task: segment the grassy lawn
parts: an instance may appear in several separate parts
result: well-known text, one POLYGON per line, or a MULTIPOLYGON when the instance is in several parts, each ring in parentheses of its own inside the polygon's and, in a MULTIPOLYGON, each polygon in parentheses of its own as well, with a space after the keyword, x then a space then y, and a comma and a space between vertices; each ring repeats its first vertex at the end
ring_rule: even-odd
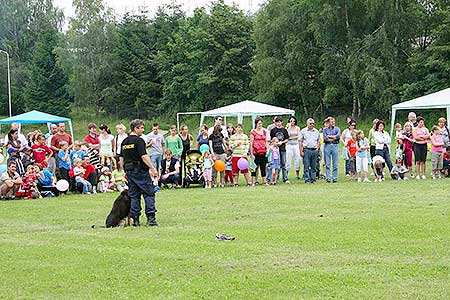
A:
POLYGON ((72 195, 44 200, 0 202, 0 299, 450 299, 450 207, 448 179, 399 182, 387 181, 381 184, 356 184, 343 179, 337 184, 320 183, 313 186, 307 186, 297 181, 290 185, 231 188, 205 190, 198 188, 162 191, 157 194, 158 219, 160 227, 121 228, 111 229, 98 228, 103 224, 115 195, 105 194, 93 196, 72 195), (236 237, 236 241, 217 241, 214 236, 219 231, 236 237), (98 226, 91 230, 92 223, 98 226))

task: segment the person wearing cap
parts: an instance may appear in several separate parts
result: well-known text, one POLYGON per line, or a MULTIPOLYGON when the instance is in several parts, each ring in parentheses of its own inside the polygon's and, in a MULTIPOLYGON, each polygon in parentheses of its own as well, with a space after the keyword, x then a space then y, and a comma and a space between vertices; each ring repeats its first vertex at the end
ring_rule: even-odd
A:
POLYGON ((15 199, 15 196, 22 182, 21 176, 19 174, 16 170, 18 165, 13 161, 8 163, 8 167, 7 171, 0 176, 0 197, 3 201, 3 199, 15 199))
POLYGON ((33 156, 33 152, 31 148, 27 146, 23 148, 22 152, 22 156, 21 160, 25 170, 28 166, 28 165, 36 163, 35 162, 35 160, 33 156))
POLYGON ((16 170, 21 176, 25 173, 26 169, 24 167, 20 153, 18 150, 18 149, 11 147, 12 148, 8 148, 7 153, 9 157, 8 156, 7 164, 12 163, 10 162, 15 162, 16 166, 16 170))

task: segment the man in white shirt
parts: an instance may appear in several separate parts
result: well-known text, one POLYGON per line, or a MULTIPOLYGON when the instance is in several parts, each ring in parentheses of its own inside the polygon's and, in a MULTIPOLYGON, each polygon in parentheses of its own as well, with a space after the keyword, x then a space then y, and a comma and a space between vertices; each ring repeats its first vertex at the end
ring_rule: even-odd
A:
POLYGON ((222 125, 222 116, 216 116, 214 119, 214 126, 210 127, 208 130, 208 136, 211 136, 214 130, 214 128, 216 125, 220 125, 222 129, 221 132, 224 138, 228 138, 228 133, 226 127, 227 126, 222 125))

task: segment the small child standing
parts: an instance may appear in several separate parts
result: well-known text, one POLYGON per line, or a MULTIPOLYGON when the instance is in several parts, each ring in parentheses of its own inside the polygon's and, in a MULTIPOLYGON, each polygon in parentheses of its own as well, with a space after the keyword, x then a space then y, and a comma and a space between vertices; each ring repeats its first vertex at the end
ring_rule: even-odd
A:
POLYGON ((356 180, 356 154, 357 150, 356 133, 354 130, 351 134, 351 139, 347 142, 346 146, 348 150, 349 158, 349 166, 350 180, 356 180))
POLYGON ((69 174, 68 174, 71 167, 71 162, 69 156, 69 152, 68 148, 69 146, 67 142, 67 141, 62 140, 60 143, 60 150, 57 157, 58 159, 58 163, 60 175, 61 179, 66 179, 69 183, 69 174))
POLYGON ((405 180, 409 179, 404 175, 408 172, 408 169, 403 166, 401 158, 396 160, 396 164, 391 170, 391 178, 394 180, 405 180))
POLYGON ((226 151, 225 164, 226 164, 225 169, 225 183, 233 185, 232 165, 232 151, 233 150, 229 149, 226 151))
POLYGON ((91 194, 92 185, 91 184, 88 180, 84 179, 85 170, 82 166, 82 162, 81 159, 76 159, 75 162, 75 166, 73 170, 74 176, 75 176, 75 180, 77 183, 81 183, 83 186, 83 194, 91 194))
POLYGON ((205 182, 205 188, 209 188, 210 190, 212 183, 212 168, 214 164, 214 161, 212 160, 210 152, 208 150, 204 150, 206 151, 203 151, 203 174, 205 182))
MULTIPOLYGON (((117 191, 121 192, 126 189, 128 189, 128 187, 126 183, 125 173, 123 169, 120 164, 118 164, 117 169, 113 170, 112 175, 112 180, 114 183, 114 187, 117 191)), ((158 186, 158 184, 155 185, 158 186)))
POLYGON ((269 156, 269 160, 270 168, 272 171, 272 175, 270 184, 275 185, 277 184, 278 174, 281 167, 281 163, 279 145, 279 141, 277 137, 273 137, 270 145, 268 154, 269 156))
MULTIPOLYGON (((413 164, 413 146, 415 141, 413 135, 412 131, 413 127, 412 123, 408 122, 406 122, 404 126, 404 132, 402 137, 403 141, 403 158, 405 167, 407 168, 409 172, 411 172, 413 164)), ((412 176, 413 178, 413 174, 409 174, 412 176)))
POLYGON ((431 151, 431 157, 432 173, 433 171, 432 177, 433 179, 440 178, 441 178, 441 171, 443 168, 443 137, 440 133, 440 130, 438 126, 433 126, 432 129, 431 143, 432 144, 431 151))
POLYGON ((360 130, 356 132, 356 146, 357 150, 356 155, 356 169, 358 177, 357 181, 360 182, 362 181, 361 175, 363 172, 364 176, 364 182, 371 182, 368 178, 368 149, 370 148, 369 141, 364 136, 364 131, 360 130))
POLYGON ((82 160, 83 160, 86 154, 84 150, 82 148, 82 143, 79 141, 75 141, 74 144, 74 148, 70 153, 69 157, 72 163, 71 167, 73 167, 74 160, 78 158, 82 160))

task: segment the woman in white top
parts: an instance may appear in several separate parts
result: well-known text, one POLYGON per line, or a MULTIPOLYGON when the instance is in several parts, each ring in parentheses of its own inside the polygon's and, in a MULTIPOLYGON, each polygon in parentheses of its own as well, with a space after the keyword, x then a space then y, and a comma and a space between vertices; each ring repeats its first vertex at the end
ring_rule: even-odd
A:
POLYGON ((287 132, 288 130, 289 138, 286 145, 286 169, 288 172, 291 168, 292 159, 294 159, 294 165, 297 179, 300 179, 300 165, 301 159, 299 142, 300 134, 300 127, 297 126, 297 121, 295 117, 291 116, 288 121, 286 128, 287 132))
POLYGON ((385 125, 384 120, 380 120, 376 123, 374 136, 375 144, 375 155, 379 155, 379 156, 383 157, 388 167, 389 171, 390 172, 392 168, 392 163, 390 155, 391 138, 389 134, 388 133, 384 131, 385 125))
POLYGON ((101 165, 104 166, 110 166, 112 160, 113 166, 115 168, 117 168, 117 164, 116 160, 114 156, 113 149, 115 149, 115 143, 114 136, 112 135, 110 130, 107 125, 103 124, 99 126, 99 128, 101 132, 98 138, 99 140, 100 148, 99 153, 101 161, 101 165))
MULTIPOLYGON (((340 140, 343 143, 344 147, 344 151, 347 151, 346 146, 348 142, 352 137, 352 134, 356 128, 356 122, 354 119, 350 118, 348 118, 348 127, 342 132, 340 140)), ((350 174, 350 166, 351 162, 348 158, 345 162, 345 170, 346 176, 349 176, 350 174)))
POLYGON ((117 124, 119 125, 116 125, 117 136, 115 138, 115 146, 113 149, 113 153, 116 160, 117 162, 119 159, 119 157, 121 153, 121 145, 124 139, 128 136, 126 132, 125 133, 126 129, 125 125, 121 124, 117 124))

